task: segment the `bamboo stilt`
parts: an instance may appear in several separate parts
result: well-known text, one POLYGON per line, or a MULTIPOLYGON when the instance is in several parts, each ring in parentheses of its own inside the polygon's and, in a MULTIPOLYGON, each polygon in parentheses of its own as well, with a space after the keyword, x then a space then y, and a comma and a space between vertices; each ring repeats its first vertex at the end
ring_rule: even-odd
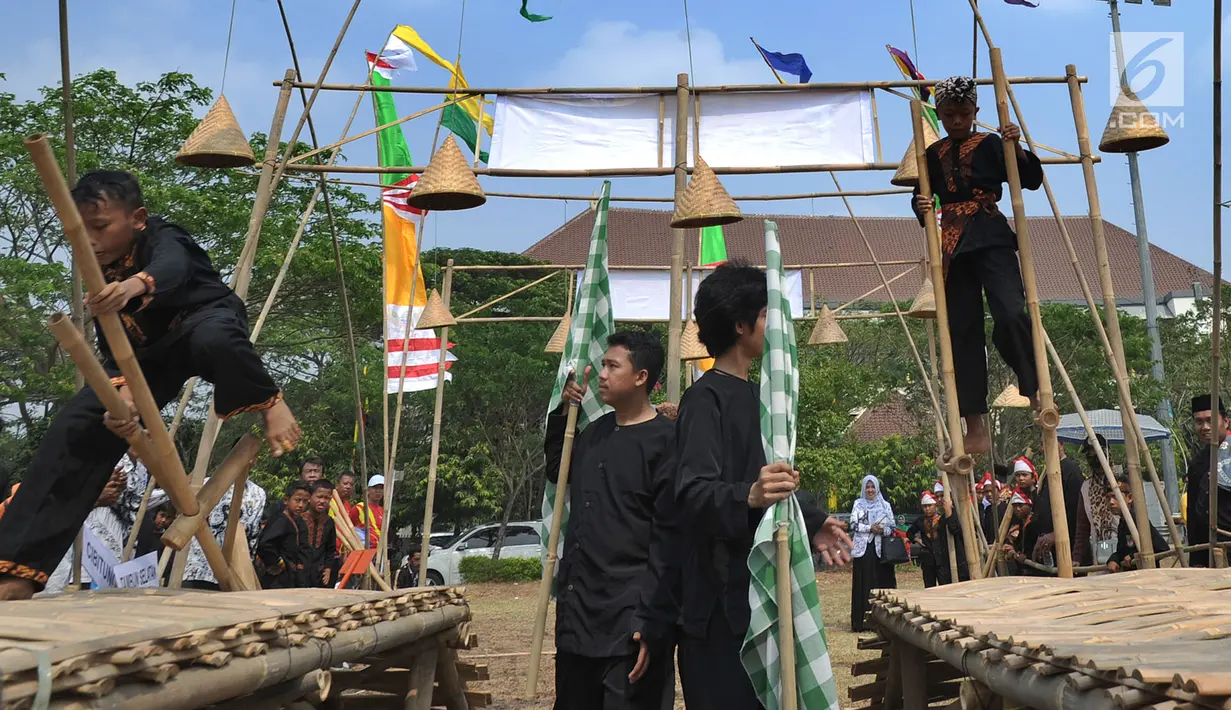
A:
POLYGON ((579 411, 579 404, 569 402, 556 487, 556 493, 545 561, 536 604, 536 612, 526 689, 526 698, 534 698, 537 694, 537 686, 544 641, 546 622, 552 584, 557 564, 562 521, 568 490, 568 479, 579 411))
MULTIPOLYGON (((675 227, 672 231, 672 247, 670 271, 668 333, 667 342, 667 401, 678 405, 681 392, 681 379, 680 340, 682 332, 681 312, 686 230, 675 227)), ((674 152, 674 195, 677 202, 687 186, 687 159, 689 76, 685 73, 677 74, 674 152)))
MULTIPOLYGON (((430 541, 442 424, 442 413, 447 364, 448 326, 440 328, 440 346, 433 418, 433 427, 429 463, 424 519, 422 528, 421 553, 419 568, 419 580, 427 580, 427 567, 430 550, 430 541)), ((447 309, 451 299, 453 259, 449 259, 446 265, 446 270, 442 286, 443 290, 442 299, 447 309)), ((389 516, 385 516, 387 527, 389 516)))
MULTIPOLYGON (((1032 325, 1032 342, 1039 386, 1038 396, 1041 407, 1038 420, 1042 428, 1047 478, 1052 507, 1055 553, 1061 578, 1073 577, 1072 552, 1064 502, 1060 468, 1059 443, 1055 431, 1059 418, 1055 405, 1046 351, 1039 346, 1044 340, 1028 223, 1024 205, 1017 156, 1018 142, 1005 140, 1005 164, 1013 210, 1025 294, 1032 325)), ((1011 121, 1007 97, 1007 89, 999 48, 992 47, 989 52, 995 81, 997 109, 1001 125, 1008 125, 1011 121)))
MULTIPOLYGON (((1006 514, 1001 518, 996 541, 994 545, 984 568, 984 577, 990 577, 995 569, 995 563, 999 559, 1001 551, 1007 537, 1008 530, 1010 529, 1013 517, 1011 508, 1006 510, 1006 514)), ((998 498, 995 504, 999 504, 998 498)))
POLYGON ((777 600, 779 663, 781 691, 781 710, 796 710, 798 703, 792 600, 791 555, 789 544, 790 521, 781 521, 775 531, 776 554, 777 558, 775 567, 777 600))
POLYGON ((182 550, 197 531, 203 527, 210 514, 228 489, 251 468, 263 444, 261 439, 251 434, 245 434, 214 473, 198 492, 197 499, 199 510, 197 515, 179 515, 162 537, 163 544, 177 550, 182 550))
MULTIPOLYGON (((942 419, 943 411, 938 404, 934 406, 934 419, 937 450, 935 457, 938 475, 943 479, 947 479, 947 474, 941 466, 947 439, 942 419)), ((939 385, 937 366, 936 339, 932 323, 926 323, 929 348, 929 361, 932 377, 929 387, 933 401, 938 403, 939 397, 937 389, 939 385)), ((955 544, 951 535, 947 535, 948 545, 948 557, 951 576, 951 580, 960 580, 955 544)), ((949 493, 948 485, 944 484, 949 493)))
POLYGON ((223 551, 228 560, 233 559, 235 554, 237 533, 243 526, 241 520, 242 507, 248 479, 248 470, 240 472, 233 485, 223 543, 223 551))
MULTIPOLYGON (((935 208, 931 202, 932 194, 928 170, 919 170, 920 194, 929 199, 929 205, 923 219, 927 238, 928 262, 932 273, 937 313, 938 338, 940 347, 942 374, 945 385, 946 412, 952 459, 947 465, 963 476, 961 487, 946 486, 946 494, 968 501, 969 497, 964 478, 965 473, 973 468, 973 460, 965 453, 960 413, 955 380, 954 365, 942 264, 940 238, 935 217, 935 208)), ((977 549, 974 545, 972 511, 969 503, 961 504, 955 501, 963 534, 968 567, 973 577, 981 571, 977 549)), ((924 145, 921 102, 913 101, 911 107, 915 141, 916 159, 921 166, 926 166, 926 151, 924 145)))

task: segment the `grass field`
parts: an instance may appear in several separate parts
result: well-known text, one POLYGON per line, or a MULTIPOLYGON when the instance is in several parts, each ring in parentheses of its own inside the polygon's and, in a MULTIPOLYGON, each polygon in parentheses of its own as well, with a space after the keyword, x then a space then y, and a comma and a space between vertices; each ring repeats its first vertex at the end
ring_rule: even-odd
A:
MULTIPOLYGON (((467 586, 467 595, 473 614, 472 628, 479 636, 479 648, 461 653, 489 666, 490 681, 472 684, 474 689, 491 691, 495 710, 549 710, 553 704, 554 660, 550 652, 543 655, 541 666, 537 700, 524 700, 525 686, 534 617, 534 602, 537 584, 484 584, 467 586)), ((861 707, 845 700, 851 682, 850 667, 857 661, 874 657, 876 652, 859 652, 856 647, 857 635, 851 632, 849 620, 851 573, 847 570, 819 574, 818 584, 833 666, 843 707, 861 707)), ((923 579, 914 567, 900 567, 897 576, 899 588, 921 588, 923 579)), ((546 648, 552 648, 554 608, 549 613, 546 648)), ((683 708, 682 696, 677 689, 677 708, 683 708)))

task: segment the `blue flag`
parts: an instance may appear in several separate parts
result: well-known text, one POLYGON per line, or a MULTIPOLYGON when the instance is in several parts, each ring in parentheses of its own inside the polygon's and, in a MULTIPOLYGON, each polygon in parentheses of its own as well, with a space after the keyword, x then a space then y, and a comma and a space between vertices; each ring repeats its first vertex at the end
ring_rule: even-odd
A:
POLYGON ((798 76, 801 83, 808 83, 812 77, 812 73, 802 55, 798 53, 781 53, 767 51, 753 40, 754 44, 768 65, 776 71, 798 76))
POLYGON ((1026 0, 1004 0, 1007 4, 1024 6, 1033 8, 1037 8, 1039 4, 1026 0))

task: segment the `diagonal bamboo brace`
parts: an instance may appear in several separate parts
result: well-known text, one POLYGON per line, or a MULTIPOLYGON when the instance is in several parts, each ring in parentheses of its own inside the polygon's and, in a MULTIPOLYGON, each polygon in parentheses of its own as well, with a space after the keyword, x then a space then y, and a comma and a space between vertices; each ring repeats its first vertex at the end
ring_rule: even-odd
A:
MULTIPOLYGON (((112 416, 127 418, 131 415, 128 405, 110 381, 109 377, 81 333, 65 313, 56 313, 48 321, 48 327, 82 374, 86 383, 91 387, 112 416)), ((196 509, 197 504, 185 475, 168 470, 163 464, 163 460, 155 455, 150 439, 145 433, 140 433, 126 440, 160 486, 164 489, 177 509, 196 509)))
POLYGON ((179 515, 162 537, 163 544, 176 550, 182 550, 197 532, 225 494, 241 476, 245 477, 252 466, 263 444, 261 439, 251 434, 245 434, 214 473, 198 492, 196 499, 199 509, 198 514, 190 516, 179 515))
MULTIPOLYGON (((97 317, 116 363, 125 378, 139 413, 148 431, 151 444, 144 462, 151 471, 165 471, 160 482, 183 515, 196 515, 198 507, 188 488, 188 480, 174 443, 166 430, 159 407, 147 384, 118 315, 109 314, 97 317)), ((88 291, 97 294, 105 288, 106 281, 95 256, 81 217, 46 137, 36 133, 23 141, 37 169, 45 191, 55 208, 73 252, 74 262, 81 273, 88 291)), ((123 417, 129 416, 125 405, 123 417)), ((94 389, 102 398, 100 388, 94 389)))

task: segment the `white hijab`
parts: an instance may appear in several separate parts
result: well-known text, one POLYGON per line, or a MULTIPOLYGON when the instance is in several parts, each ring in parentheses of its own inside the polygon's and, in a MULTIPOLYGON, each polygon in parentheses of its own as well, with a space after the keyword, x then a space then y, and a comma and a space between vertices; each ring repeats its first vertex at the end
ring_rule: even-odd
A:
POLYGON ((894 516, 891 506, 883 497, 878 479, 872 475, 866 475, 861 483, 859 494, 852 508, 850 524, 855 533, 852 552, 854 557, 862 557, 871 541, 878 556, 882 556, 882 539, 884 535, 873 535, 870 529, 872 525, 881 524, 885 534, 891 534, 894 527, 894 516), (869 481, 873 484, 876 494, 873 500, 864 495, 869 481))

